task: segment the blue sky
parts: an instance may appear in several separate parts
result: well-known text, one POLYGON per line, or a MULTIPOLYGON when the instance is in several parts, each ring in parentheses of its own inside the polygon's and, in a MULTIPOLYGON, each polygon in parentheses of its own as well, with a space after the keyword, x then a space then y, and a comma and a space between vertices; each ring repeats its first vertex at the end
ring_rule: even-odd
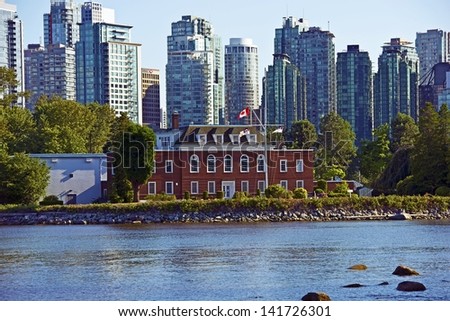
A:
MULTIPOLYGON (((166 42, 173 22, 181 19, 181 15, 194 15, 208 19, 213 25, 215 33, 221 36, 223 45, 229 44, 229 37, 250 37, 259 48, 261 78, 263 69, 272 63, 273 43, 275 28, 281 27, 283 17, 288 16, 303 17, 309 21, 309 25, 319 27, 323 30, 330 30, 335 36, 336 53, 343 51, 350 44, 359 44, 361 49, 369 52, 371 59, 375 66, 383 44, 393 38, 399 37, 415 42, 416 32, 424 32, 429 29, 442 29, 450 32, 450 0, 381 0, 368 2, 359 0, 324 0, 320 1, 278 0, 228 0, 224 1, 202 0, 168 0, 164 1, 144 0, 97 0, 105 7, 116 9, 116 23, 132 25, 132 42, 142 43, 142 67, 160 69, 163 76, 166 62, 166 42)), ((24 22, 24 44, 38 43, 43 34, 42 15, 50 10, 50 0, 6 0, 7 3, 16 4, 19 16, 24 22)))

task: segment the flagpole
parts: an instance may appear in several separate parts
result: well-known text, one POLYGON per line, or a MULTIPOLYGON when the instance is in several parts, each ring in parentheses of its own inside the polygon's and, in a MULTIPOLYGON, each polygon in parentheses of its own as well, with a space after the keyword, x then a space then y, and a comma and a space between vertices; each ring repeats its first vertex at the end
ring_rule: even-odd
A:
POLYGON ((267 76, 267 71, 265 68, 264 87, 265 93, 264 98, 265 96, 264 102, 265 106, 264 107, 264 131, 265 143, 264 147, 265 153, 265 188, 267 189, 269 183, 268 170, 268 158, 267 129, 267 103, 268 99, 267 76))

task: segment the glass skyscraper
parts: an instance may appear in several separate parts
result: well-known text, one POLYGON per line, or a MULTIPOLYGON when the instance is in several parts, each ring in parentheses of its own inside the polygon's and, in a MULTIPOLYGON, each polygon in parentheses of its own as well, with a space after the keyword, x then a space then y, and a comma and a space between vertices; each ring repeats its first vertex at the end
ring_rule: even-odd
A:
MULTIPOLYGON (((12 88, 11 93, 23 92, 25 90, 24 77, 23 37, 22 22, 18 17, 17 10, 15 5, 5 3, 4 0, 0 0, 0 33, 3 37, 0 37, 0 66, 12 69, 16 74, 16 78, 18 82, 18 86, 16 88, 12 88)), ((17 104, 24 106, 24 99, 20 99, 17 104)))
POLYGON ((392 38, 390 42, 384 45, 382 53, 378 59, 378 70, 374 77, 374 127, 376 128, 382 124, 389 123, 396 117, 399 112, 409 115, 417 121, 419 104, 418 93, 419 59, 414 46, 412 46, 412 42, 406 41, 399 38, 392 38))
POLYGON ((168 57, 166 68, 166 101, 168 118, 170 122, 170 115, 175 111, 180 114, 179 122, 181 126, 192 124, 218 124, 223 122, 224 112, 222 57, 222 48, 220 38, 214 34, 211 23, 203 18, 188 15, 183 17, 180 21, 171 24, 171 34, 167 39, 167 53, 168 57))
POLYGON ((373 111, 372 88, 372 64, 368 52, 360 51, 358 45, 349 45, 346 52, 340 52, 337 56, 337 111, 340 116, 350 123, 355 134, 357 145, 363 140, 371 140, 373 128, 373 111))
POLYGON ((80 26, 80 40, 76 46, 77 101, 86 104, 92 102, 97 102, 101 104, 109 104, 119 116, 121 112, 126 112, 131 120, 136 123, 142 124, 142 97, 141 74, 141 44, 131 43, 131 26, 117 24, 113 22, 114 16, 112 11, 108 9, 108 16, 101 14, 102 10, 101 5, 89 2, 84 4, 82 8, 82 22, 80 26))
POLYGON ((267 122, 268 126, 276 127, 280 126, 289 129, 295 121, 305 119, 306 115, 305 102, 306 97, 305 92, 305 81, 298 67, 290 62, 289 57, 284 54, 274 54, 273 66, 269 66, 265 76, 265 90, 263 99, 266 108, 267 122))
POLYGON ((229 45, 225 46, 225 105, 226 107, 225 114, 228 124, 244 124, 249 123, 250 117, 238 119, 238 115, 244 108, 248 107, 253 110, 258 108, 260 103, 259 88, 258 61, 258 48, 253 43, 251 39, 245 38, 231 38, 229 45))
POLYGON ((72 0, 51 0, 51 9, 50 13, 44 14, 43 20, 44 24, 44 44, 46 48, 49 45, 55 45, 62 44, 68 47, 74 47, 79 38, 78 24, 80 21, 80 13, 79 6, 72 0))
POLYGON ((444 62, 448 62, 449 42, 448 33, 442 30, 434 29, 421 33, 417 31, 415 45, 420 62, 420 77, 423 77, 432 70, 433 66, 439 63, 444 62))
POLYGON ((291 62, 297 66, 306 79, 306 104, 307 119, 313 123, 317 129, 320 123, 320 119, 329 113, 336 111, 336 73, 334 35, 328 31, 323 31, 317 27, 308 27, 307 22, 302 19, 298 20, 293 17, 283 19, 283 27, 280 29, 276 29, 274 42, 275 48, 275 54, 284 54, 288 56, 291 62))

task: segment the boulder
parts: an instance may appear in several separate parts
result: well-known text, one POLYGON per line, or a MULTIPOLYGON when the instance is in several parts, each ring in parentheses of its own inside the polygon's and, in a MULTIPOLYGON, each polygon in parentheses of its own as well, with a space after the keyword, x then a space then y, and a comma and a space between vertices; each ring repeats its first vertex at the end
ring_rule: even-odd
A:
POLYGON ((412 220, 412 218, 411 214, 405 213, 407 212, 402 211, 388 217, 389 220, 412 220))
POLYGON ((416 271, 408 267, 404 266, 398 266, 392 274, 400 276, 405 276, 418 275, 420 274, 416 271))
POLYGON ((380 286, 384 286, 389 285, 389 283, 385 281, 378 284, 380 286))
POLYGON ((364 285, 357 283, 352 283, 354 284, 349 284, 342 287, 346 288, 356 288, 363 287, 364 285))
POLYGON ((366 270, 367 268, 367 266, 363 264, 358 264, 354 265, 350 267, 349 268, 349 269, 354 270, 366 270))
POLYGON ((331 301, 330 297, 325 293, 321 292, 310 292, 303 296, 301 300, 304 301, 331 301))
POLYGON ((426 288, 422 283, 418 282, 409 281, 405 281, 400 283, 399 283, 396 289, 400 291, 405 291, 409 292, 414 291, 425 291, 426 289, 426 288))

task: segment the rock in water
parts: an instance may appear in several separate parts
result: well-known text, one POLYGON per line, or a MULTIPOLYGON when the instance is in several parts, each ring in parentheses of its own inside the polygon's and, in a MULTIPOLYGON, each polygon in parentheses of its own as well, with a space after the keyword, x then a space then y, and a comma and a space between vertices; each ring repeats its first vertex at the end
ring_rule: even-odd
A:
POLYGON ((397 287, 397 290, 402 291, 412 292, 413 291, 425 291, 426 289, 426 288, 422 283, 418 282, 409 281, 405 281, 400 283, 399 283, 397 287))
POLYGON ((398 266, 392 274, 400 276, 405 276, 418 275, 420 274, 416 271, 408 267, 404 266, 398 266))
POLYGON ((346 288, 356 288, 363 287, 364 285, 357 283, 352 283, 354 284, 349 284, 342 287, 346 288))
POLYGON ((366 270, 367 268, 367 266, 363 264, 358 264, 354 265, 350 267, 349 268, 349 269, 354 270, 366 270))
POLYGON ((302 301, 331 301, 330 297, 325 293, 321 292, 310 292, 301 298, 302 301))

